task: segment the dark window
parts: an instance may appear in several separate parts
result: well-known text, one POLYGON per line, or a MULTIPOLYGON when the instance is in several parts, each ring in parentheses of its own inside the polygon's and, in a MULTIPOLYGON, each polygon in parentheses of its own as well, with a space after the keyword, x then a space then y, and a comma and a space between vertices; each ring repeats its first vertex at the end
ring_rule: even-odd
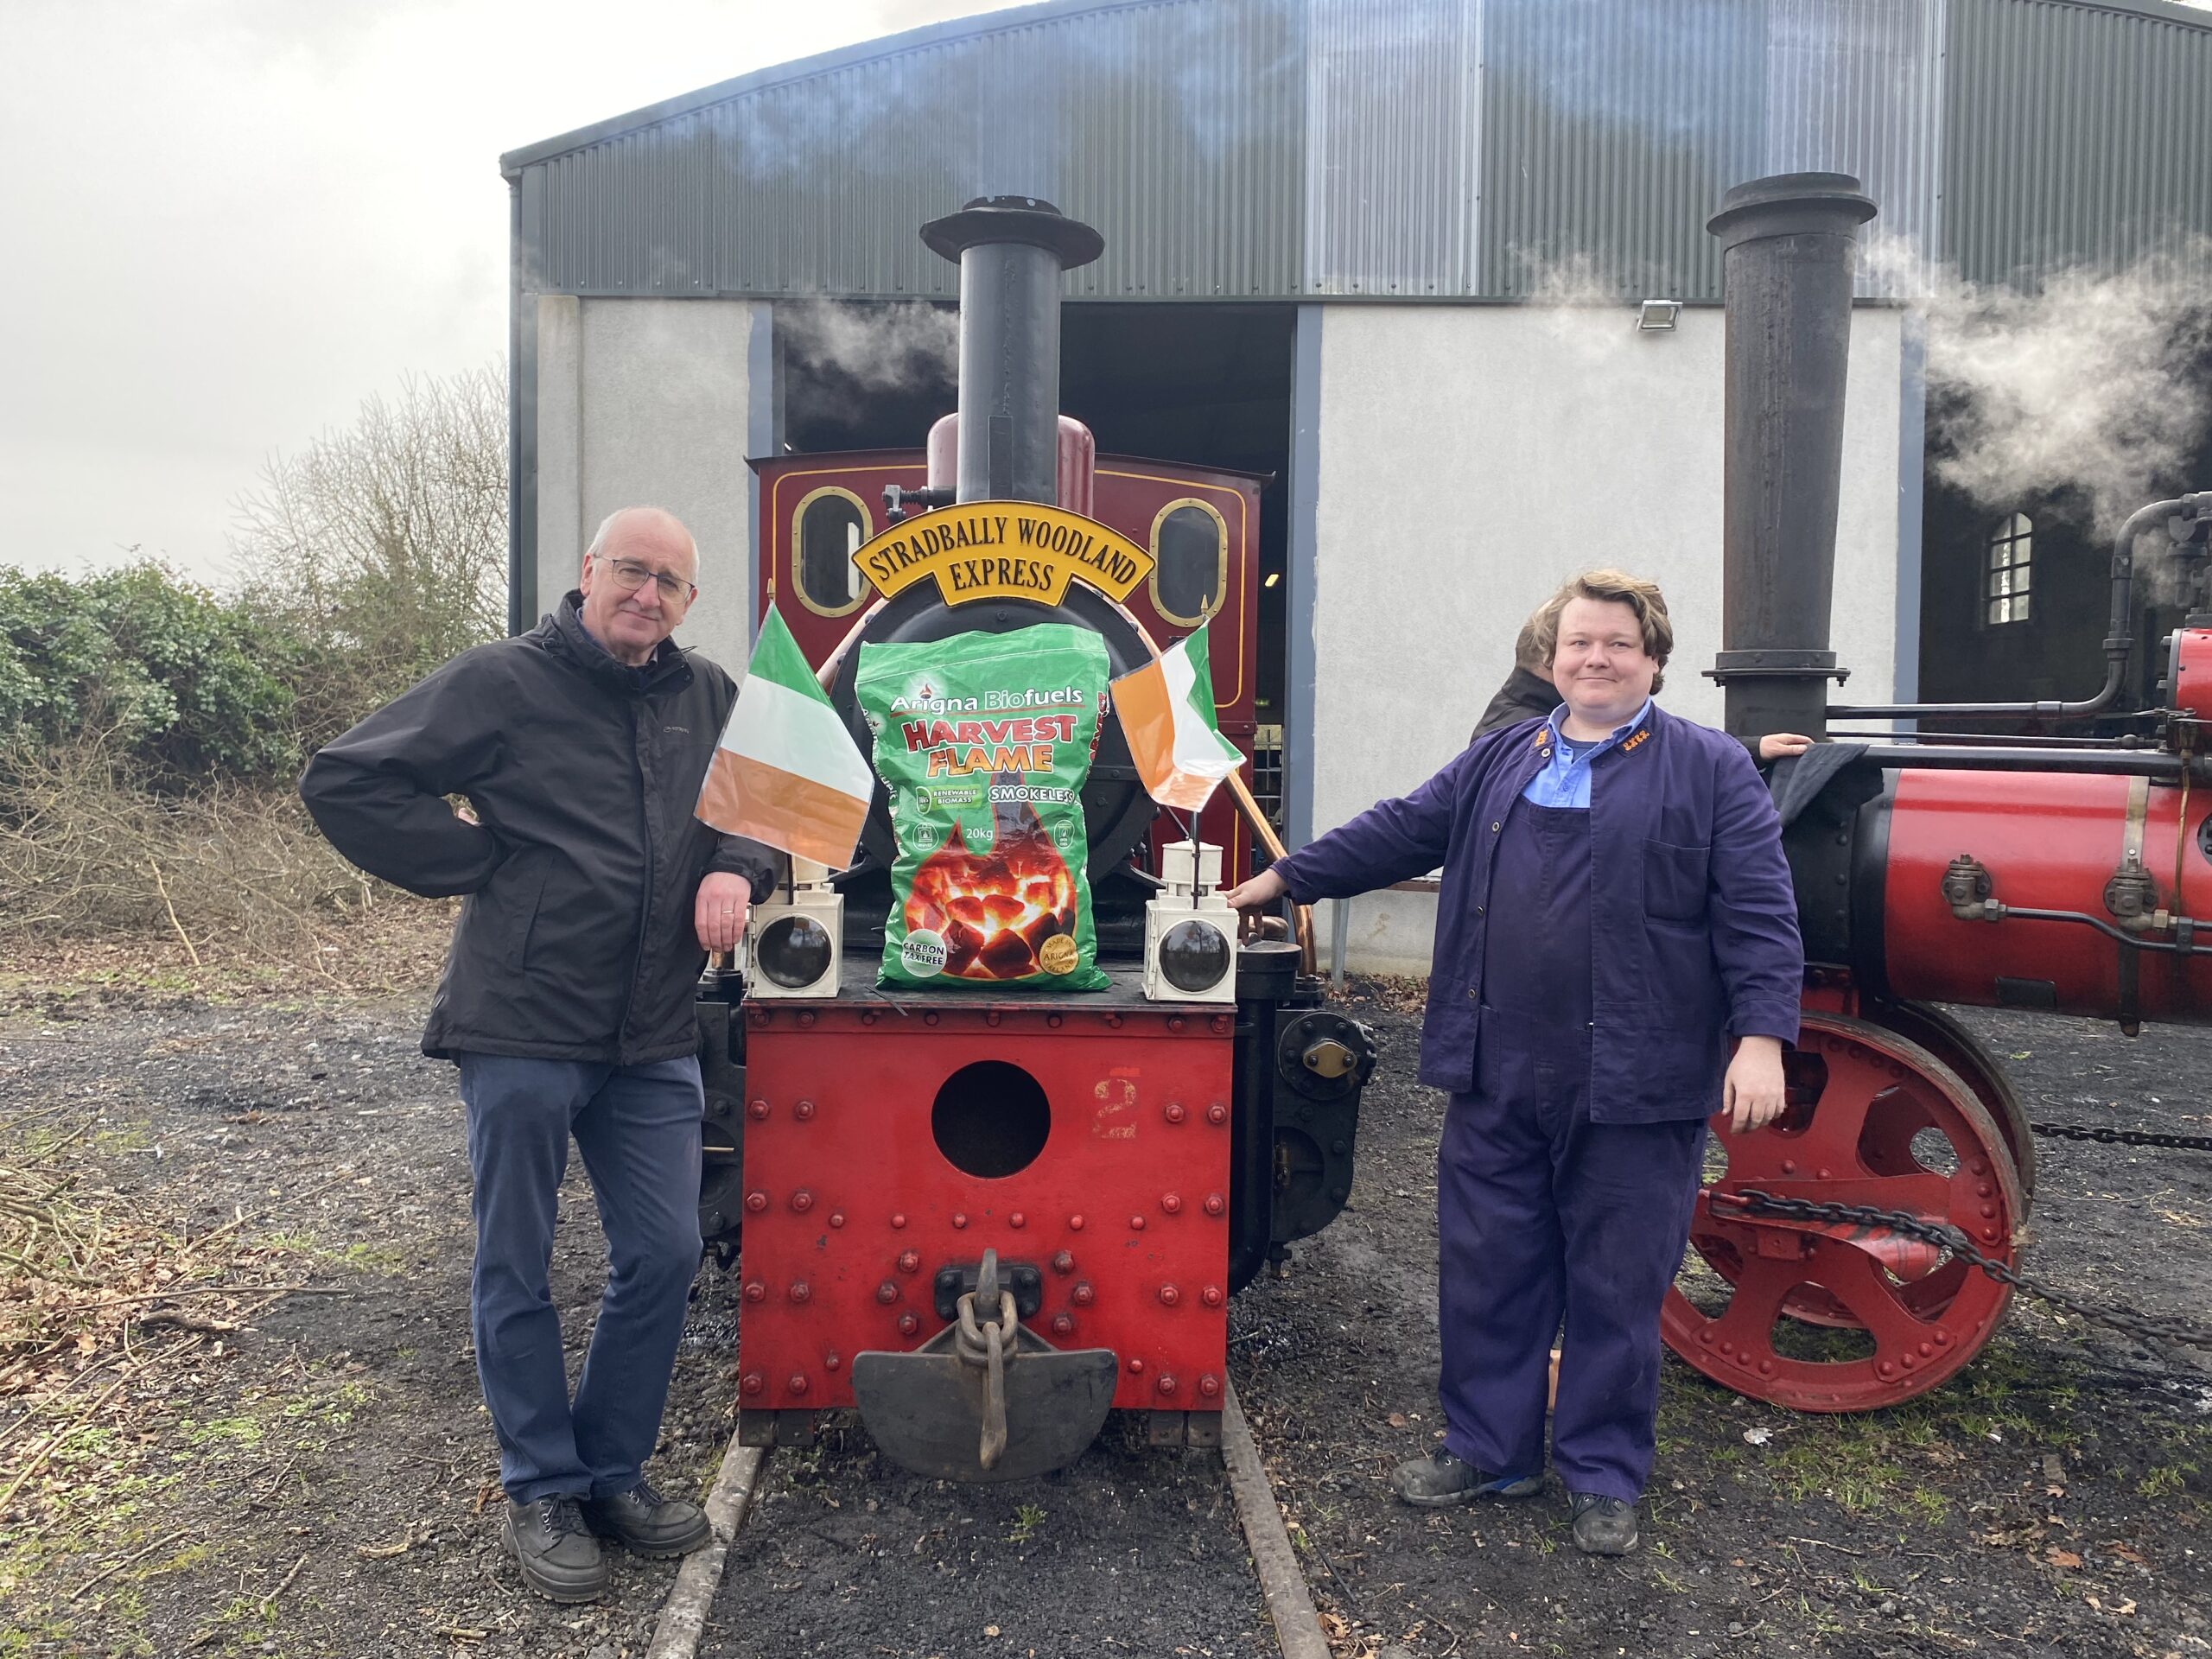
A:
POLYGON ((1156 564, 1151 581, 1154 607, 1166 620, 1190 627, 1205 620, 1221 604, 1227 569, 1227 530, 1220 514, 1205 504, 1188 499, 1173 504, 1155 520, 1152 542, 1156 564))
POLYGON ((2000 523, 1989 537, 1984 555, 1983 624, 2001 625, 2030 620, 2032 537, 2032 523, 2026 515, 2014 513, 2000 523))
POLYGON ((802 602, 818 613, 837 616, 857 608, 866 585, 851 556, 868 539, 871 530, 866 511, 858 499, 842 490, 825 489, 810 493, 799 505, 793 531, 795 578, 802 602))

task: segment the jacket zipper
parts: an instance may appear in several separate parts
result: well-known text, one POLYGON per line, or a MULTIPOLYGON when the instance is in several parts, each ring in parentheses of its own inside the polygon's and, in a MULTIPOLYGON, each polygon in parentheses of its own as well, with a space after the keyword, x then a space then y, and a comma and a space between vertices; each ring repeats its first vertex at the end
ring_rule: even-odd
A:
POLYGON ((649 710, 648 700, 640 697, 632 702, 633 760, 638 787, 637 800, 645 866, 643 903, 640 913, 638 946, 617 1034, 617 1065, 632 1064, 627 1058, 630 1021, 635 994, 651 940, 651 926, 653 911, 656 864, 643 755, 637 745, 646 740, 640 713, 649 710))

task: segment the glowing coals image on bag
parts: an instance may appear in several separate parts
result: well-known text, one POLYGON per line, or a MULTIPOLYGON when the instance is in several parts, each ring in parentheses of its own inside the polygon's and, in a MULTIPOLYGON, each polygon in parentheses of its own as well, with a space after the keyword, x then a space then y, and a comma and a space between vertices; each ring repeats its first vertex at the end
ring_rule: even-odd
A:
POLYGON ((931 642, 862 644, 855 686, 874 740, 874 762, 888 791, 897 849, 880 983, 906 988, 952 984, 1079 990, 1104 989, 1109 977, 1096 966, 1081 792, 1093 758, 1110 668, 1104 645, 1095 632, 1063 624, 1041 624, 1005 633, 969 632, 931 642))

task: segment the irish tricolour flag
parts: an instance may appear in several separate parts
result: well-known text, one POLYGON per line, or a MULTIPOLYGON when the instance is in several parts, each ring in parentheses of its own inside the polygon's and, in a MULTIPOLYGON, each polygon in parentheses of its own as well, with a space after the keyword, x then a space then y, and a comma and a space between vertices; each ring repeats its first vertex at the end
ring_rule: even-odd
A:
POLYGON ((1242 753, 1217 729, 1205 628, 1202 626, 1146 665, 1111 683, 1112 698, 1135 763, 1150 797, 1168 808, 1194 812, 1203 807, 1217 786, 1242 764, 1242 753))
POLYGON ((871 768, 821 689, 780 614, 772 607, 763 620, 747 673, 702 787, 696 816, 719 831, 746 836, 836 871, 850 866, 876 783, 871 768))

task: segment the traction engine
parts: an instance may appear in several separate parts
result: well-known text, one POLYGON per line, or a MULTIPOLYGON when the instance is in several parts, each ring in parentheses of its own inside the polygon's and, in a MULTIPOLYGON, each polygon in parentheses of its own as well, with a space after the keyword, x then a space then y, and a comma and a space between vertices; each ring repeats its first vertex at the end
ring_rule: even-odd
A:
MULTIPOLYGON (((1143 1412, 1154 1444, 1217 1446, 1225 1392, 1227 1300, 1292 1242, 1326 1225, 1348 1198, 1359 1096, 1376 1060, 1371 1034, 1323 1007, 1306 916, 1243 944, 1221 896, 1223 848, 1192 838, 1166 843, 1116 719, 1107 716, 1082 796, 1098 956, 1111 988, 1085 995, 1020 988, 878 989, 896 847, 880 782, 852 869, 795 865, 783 891, 753 908, 748 974, 709 973, 699 1003, 709 1107, 702 1230, 738 1261, 742 1301, 737 1373, 740 1437, 747 1444, 807 1444, 823 1410, 855 1409, 882 1451, 917 1473, 976 1481, 1020 1478, 1066 1465, 1093 1441, 1110 1408, 1143 1412)), ((1098 257, 1098 233, 1033 198, 985 198, 923 228, 924 241, 961 269, 958 417, 930 435, 928 485, 885 489, 890 526, 851 552, 874 589, 818 676, 864 753, 873 747, 855 691, 860 646, 1071 622, 1099 635, 1119 677, 1163 647, 1124 601, 1151 556, 1133 538, 1091 519, 1095 460, 1089 431, 1058 414, 1060 273, 1098 257), (986 501, 1015 513, 1053 508, 1073 550, 1058 589, 1025 598, 949 569, 965 556, 959 509, 986 501)), ((1067 876, 1021 869, 1018 848, 949 845, 922 870, 1014 911, 1027 888, 1067 876)), ((1250 835, 1272 843, 1273 830, 1232 775, 1250 835)))
POLYGON ((2212 1019, 2212 792, 2204 756, 2212 708, 2212 613, 2196 610, 2167 640, 2166 707, 2139 717, 2145 731, 2113 738, 1962 736, 1940 729, 1955 721, 2082 720, 2113 709, 2130 653, 2132 579, 2139 556, 2168 559, 2201 591, 2212 491, 2151 504, 2130 517, 2113 544, 2105 685, 2077 702, 1853 705, 1829 702, 1829 683, 1845 677, 1827 645, 1856 234, 1875 207, 1848 175, 1800 173, 1738 186, 1708 226, 1722 245, 1727 332, 1724 646, 1714 668, 1734 734, 1798 731, 1830 739, 1773 776, 1809 965, 1800 1044, 1786 1057, 1790 1103, 1776 1126, 1738 1137, 1719 1120, 1691 1242, 1710 1275, 1692 1272, 1669 1295, 1663 1327, 1672 1350, 1706 1376, 1749 1395, 1804 1410, 1856 1412, 1924 1393, 1960 1370, 1991 1337, 2012 1292, 1959 1247, 2011 1270, 2026 1251, 2036 1170, 2028 1122, 1997 1060, 1937 1004, 2015 1007, 2114 1020, 2132 1036, 2144 1021, 2212 1019), (1831 719, 1917 722, 1910 732, 1829 728, 1831 719))

